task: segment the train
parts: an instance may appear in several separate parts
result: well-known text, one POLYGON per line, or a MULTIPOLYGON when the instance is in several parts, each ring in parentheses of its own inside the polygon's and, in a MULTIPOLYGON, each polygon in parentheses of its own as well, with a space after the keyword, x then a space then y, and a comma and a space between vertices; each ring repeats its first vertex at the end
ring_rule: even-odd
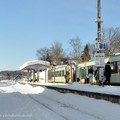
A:
MULTIPOLYGON (((81 62, 76 65, 74 64, 69 64, 56 66, 52 66, 48 71, 48 82, 65 83, 66 81, 65 76, 67 71, 68 72, 70 73, 69 76, 70 76, 69 79, 69 83, 76 82, 78 82, 82 84, 89 83, 89 80, 88 71, 91 66, 95 72, 96 67, 95 64, 95 60, 89 60, 91 61, 81 62)), ((118 53, 113 55, 112 55, 108 57, 105 57, 105 65, 108 61, 110 62, 111 70, 112 70, 110 84, 113 85, 120 85, 120 53, 118 53)), ((93 84, 96 84, 96 80, 94 76, 93 77, 93 84)))

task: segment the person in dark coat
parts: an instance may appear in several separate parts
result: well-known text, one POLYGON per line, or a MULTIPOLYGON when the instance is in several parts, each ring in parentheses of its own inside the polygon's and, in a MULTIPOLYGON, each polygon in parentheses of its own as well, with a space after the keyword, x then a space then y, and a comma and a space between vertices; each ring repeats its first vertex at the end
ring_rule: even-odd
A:
POLYGON ((96 84, 99 84, 99 72, 97 67, 94 73, 94 77, 96 81, 96 84))
POLYGON ((88 71, 89 79, 89 81, 92 85, 93 81, 93 70, 91 66, 90 69, 88 71))
POLYGON ((104 83, 105 86, 106 84, 110 85, 110 83, 111 71, 110 62, 106 62, 108 63, 105 65, 105 70, 104 75, 106 78, 105 82, 104 83))

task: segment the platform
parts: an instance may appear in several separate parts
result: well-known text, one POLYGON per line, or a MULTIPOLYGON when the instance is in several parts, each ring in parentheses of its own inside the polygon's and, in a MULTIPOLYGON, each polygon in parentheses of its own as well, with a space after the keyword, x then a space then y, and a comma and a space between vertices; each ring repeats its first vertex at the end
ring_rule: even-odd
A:
POLYGON ((62 93, 71 93, 80 95, 87 96, 92 98, 106 100, 107 101, 111 101, 109 102, 120 104, 120 95, 116 95, 103 93, 92 92, 80 90, 76 90, 72 89, 59 87, 46 85, 33 83, 28 83, 20 82, 20 84, 24 84, 22 85, 27 84, 28 84, 34 87, 38 86, 43 87, 48 89, 52 89, 62 93))

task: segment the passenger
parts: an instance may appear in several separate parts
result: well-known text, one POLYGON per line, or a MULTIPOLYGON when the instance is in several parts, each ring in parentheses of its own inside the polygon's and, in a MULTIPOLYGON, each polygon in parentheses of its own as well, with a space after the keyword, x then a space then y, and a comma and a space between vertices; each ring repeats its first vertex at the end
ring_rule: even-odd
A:
POLYGON ((77 77, 77 82, 80 82, 80 78, 77 77))
POLYGON ((99 73, 98 68, 95 70, 94 77, 96 81, 96 84, 100 83, 99 82, 99 73))
POLYGON ((70 78, 70 74, 69 71, 66 71, 66 73, 65 77, 66 83, 69 83, 70 78))
POLYGON ((89 81, 91 85, 93 82, 93 70, 91 66, 89 70, 88 69, 89 81))
POLYGON ((105 83, 104 81, 104 85, 110 85, 111 70, 110 63, 111 62, 107 62, 107 64, 105 66, 105 70, 104 75, 106 78, 105 83))

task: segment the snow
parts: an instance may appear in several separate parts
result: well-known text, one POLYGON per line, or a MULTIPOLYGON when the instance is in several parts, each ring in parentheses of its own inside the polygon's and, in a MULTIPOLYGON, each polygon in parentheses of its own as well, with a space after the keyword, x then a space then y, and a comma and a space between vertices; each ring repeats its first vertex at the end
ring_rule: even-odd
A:
MULTIPOLYGON (((27 84, 23 85, 19 84, 17 81, 3 80, 5 81, 0 81, 0 120, 120 120, 120 112, 119 114, 120 109, 120 105, 118 104, 114 104, 110 102, 102 100, 98 100, 84 96, 82 96, 70 93, 60 93, 54 90, 47 89, 40 87, 33 87, 27 84)), ((120 93, 120 89, 119 87, 111 86, 107 86, 103 87, 92 85, 86 85, 75 83, 71 84, 46 84, 48 85, 52 85, 62 87, 77 89, 88 90, 102 92, 108 92, 114 94, 118 94, 120 93)), ((38 84, 42 84, 44 83, 40 83, 38 84)))
MULTIPOLYGON (((75 82, 71 84, 57 83, 40 83, 42 82, 37 83, 39 82, 35 83, 34 82, 31 84, 37 84, 49 86, 53 86, 61 88, 65 88, 78 90, 87 91, 101 93, 107 94, 120 95, 120 86, 107 86, 107 85, 103 87, 102 86, 87 84, 80 84, 77 82, 75 82)), ((24 80, 23 83, 26 83, 24 80)), ((32 82, 27 82, 30 83, 32 82)))

